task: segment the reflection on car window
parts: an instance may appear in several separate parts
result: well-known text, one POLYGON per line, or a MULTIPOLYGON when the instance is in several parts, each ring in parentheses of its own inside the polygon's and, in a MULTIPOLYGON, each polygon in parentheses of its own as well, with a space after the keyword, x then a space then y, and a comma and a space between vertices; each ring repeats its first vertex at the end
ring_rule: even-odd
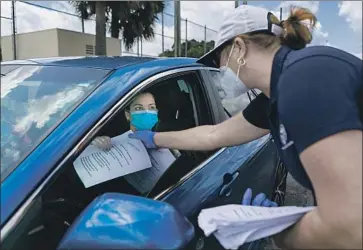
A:
POLYGON ((247 93, 232 99, 226 100, 222 100, 222 103, 224 107, 232 116, 240 112, 246 108, 250 102, 247 93))
POLYGON ((21 161, 25 157, 73 110, 76 105, 81 101, 96 87, 98 83, 109 71, 86 68, 22 65, 11 71, 1 78, 1 182, 5 179, 9 172, 13 170, 21 161))
MULTIPOLYGON (((233 116, 234 115, 240 112, 245 109, 250 102, 250 97, 249 99, 248 93, 246 93, 242 95, 232 99, 227 100, 223 100, 222 98, 222 104, 228 113, 233 116)), ((218 81, 219 77, 218 78, 219 71, 210 71, 212 77, 212 81, 218 81)), ((249 92, 251 99, 253 99, 255 95, 249 92)), ((213 83, 217 85, 218 87, 217 82, 215 82, 213 83)))

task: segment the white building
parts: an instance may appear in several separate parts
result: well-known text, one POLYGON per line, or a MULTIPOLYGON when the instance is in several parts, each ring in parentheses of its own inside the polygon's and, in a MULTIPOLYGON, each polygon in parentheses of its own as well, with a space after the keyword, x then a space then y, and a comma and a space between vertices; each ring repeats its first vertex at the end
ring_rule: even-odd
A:
MULTIPOLYGON (((95 52, 95 37, 94 35, 73 31, 55 28, 56 29, 51 29, 26 33, 16 34, 16 49, 17 59, 26 59, 48 57, 79 56, 92 56, 95 52)), ((13 47, 13 36, 1 36, 1 48, 3 61, 14 60, 13 47)), ((106 43, 106 56, 121 56, 121 40, 114 38, 107 38, 106 43)))

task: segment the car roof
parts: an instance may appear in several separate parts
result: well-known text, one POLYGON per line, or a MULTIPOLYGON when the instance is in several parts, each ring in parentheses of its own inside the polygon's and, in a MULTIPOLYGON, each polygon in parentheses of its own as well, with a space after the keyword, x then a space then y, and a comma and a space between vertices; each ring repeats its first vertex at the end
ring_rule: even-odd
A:
POLYGON ((108 70, 112 70, 120 68, 127 66, 138 64, 142 64, 148 62, 153 61, 157 64, 158 61, 163 61, 164 63, 170 61, 171 64, 175 64, 175 60, 180 65, 185 63, 185 65, 195 63, 197 59, 193 58, 167 58, 149 57, 127 56, 115 56, 111 57, 107 56, 82 56, 78 57, 60 57, 40 58, 21 60, 17 60, 2 62, 1 65, 29 64, 36 65, 60 66, 79 67, 96 68, 108 70))

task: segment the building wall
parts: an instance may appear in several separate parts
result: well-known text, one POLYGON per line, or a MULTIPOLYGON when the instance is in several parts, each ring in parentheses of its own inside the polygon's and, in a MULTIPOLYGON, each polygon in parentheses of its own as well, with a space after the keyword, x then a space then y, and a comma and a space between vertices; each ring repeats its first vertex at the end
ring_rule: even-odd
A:
MULTIPOLYGON (((90 56, 94 55, 95 51, 95 37, 94 35, 77 32, 68 30, 58 29, 59 52, 59 56, 90 56), (87 49, 89 53, 85 53, 87 49)), ((121 40, 113 38, 106 38, 106 56, 121 56, 121 40)))
MULTIPOLYGON (((51 57, 58 56, 58 42, 57 33, 56 29, 49 29, 51 30, 46 30, 34 32, 18 34, 16 36, 16 45, 17 59, 24 59, 46 57, 51 57)), ((5 36, 1 38, 1 45, 2 51, 3 61, 13 60, 13 36, 5 36)))
MULTIPOLYGON (((17 59, 26 59, 47 57, 70 56, 92 56, 95 52, 95 35, 61 29, 50 29, 48 30, 18 34, 16 36, 17 59)), ((1 44, 3 61, 13 60, 13 55, 12 36, 1 37, 1 44)), ((121 56, 121 40, 113 38, 106 38, 106 56, 121 56)))

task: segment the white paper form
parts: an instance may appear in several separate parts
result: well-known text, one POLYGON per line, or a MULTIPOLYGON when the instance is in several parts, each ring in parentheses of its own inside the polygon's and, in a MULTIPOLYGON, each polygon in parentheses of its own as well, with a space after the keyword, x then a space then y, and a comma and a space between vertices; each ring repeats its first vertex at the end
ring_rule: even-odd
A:
MULTIPOLYGON (((243 233, 246 231, 251 231, 255 228, 261 230, 266 227, 268 231, 268 229, 273 227, 276 226, 276 221, 268 221, 264 223, 259 222, 253 223, 248 223, 248 227, 243 227, 240 225, 225 227, 222 228, 217 230, 218 235, 225 238, 238 234, 243 233)), ((301 218, 301 217, 300 213, 296 215, 288 216, 285 218, 281 218, 277 221, 280 223, 278 225, 286 224, 299 219, 301 218)))
POLYGON ((294 224, 306 213, 315 208, 313 207, 264 207, 237 205, 227 205, 218 207, 202 210, 198 217, 198 223, 200 227, 204 232, 206 236, 214 234, 223 247, 227 249, 236 249, 245 243, 250 242, 276 234, 284 230, 294 224))
POLYGON ((296 221, 289 221, 291 222, 282 223, 278 225, 273 226, 269 225, 259 228, 251 229, 242 233, 233 234, 233 235, 227 237, 221 236, 222 229, 214 233, 217 239, 220 243, 225 249, 233 249, 237 250, 241 245, 271 236, 277 234, 281 232, 292 225, 296 223, 296 221))
POLYGON ((75 161, 73 164, 76 171, 86 188, 108 181, 115 178, 146 169, 151 167, 151 162, 147 151, 142 142, 138 140, 128 138, 129 131, 121 135, 111 139, 113 146, 110 150, 102 150, 90 144, 75 161))
POLYGON ((141 193, 143 194, 150 191, 162 175, 176 159, 169 149, 159 149, 157 150, 148 150, 149 154, 152 166, 152 167, 132 174, 125 176, 125 179, 141 193))

